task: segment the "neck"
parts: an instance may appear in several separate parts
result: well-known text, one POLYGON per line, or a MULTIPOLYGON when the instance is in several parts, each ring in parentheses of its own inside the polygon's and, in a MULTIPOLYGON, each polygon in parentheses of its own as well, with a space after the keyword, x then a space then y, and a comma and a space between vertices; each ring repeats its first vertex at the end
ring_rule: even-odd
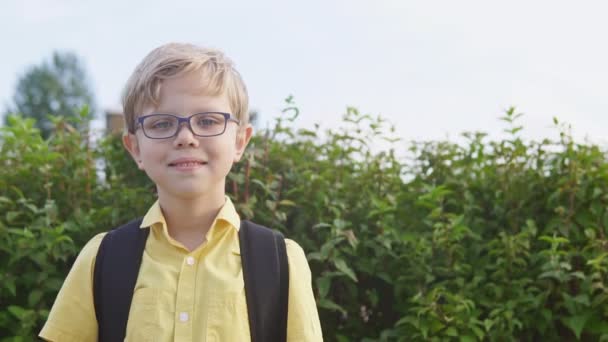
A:
POLYGON ((168 194, 159 193, 159 203, 166 221, 169 234, 173 238, 181 242, 187 247, 200 245, 204 240, 207 233, 210 229, 215 218, 225 203, 225 197, 223 191, 216 194, 207 194, 204 196, 182 198, 168 194))

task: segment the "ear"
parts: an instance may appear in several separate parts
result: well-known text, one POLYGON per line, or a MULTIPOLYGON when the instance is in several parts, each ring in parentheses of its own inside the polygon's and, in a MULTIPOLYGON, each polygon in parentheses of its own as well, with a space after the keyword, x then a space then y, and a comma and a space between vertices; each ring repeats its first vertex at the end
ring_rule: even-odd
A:
POLYGON ((253 131, 253 127, 249 123, 245 128, 239 129, 236 139, 236 151, 234 158, 234 162, 238 162, 241 158, 252 136, 253 131))
POLYGON ((143 164, 141 158, 140 150, 136 135, 134 134, 128 133, 123 135, 122 139, 123 145, 130 154, 136 163, 139 169, 143 170, 143 164))

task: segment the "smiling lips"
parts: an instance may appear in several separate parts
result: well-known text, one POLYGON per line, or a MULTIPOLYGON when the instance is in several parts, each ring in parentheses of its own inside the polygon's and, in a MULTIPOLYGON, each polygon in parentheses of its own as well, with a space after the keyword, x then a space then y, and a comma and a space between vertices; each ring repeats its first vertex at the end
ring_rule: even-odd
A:
POLYGON ((199 159, 185 158, 180 158, 169 163, 168 166, 170 167, 174 167, 180 169, 194 169, 206 164, 208 163, 204 161, 199 159))

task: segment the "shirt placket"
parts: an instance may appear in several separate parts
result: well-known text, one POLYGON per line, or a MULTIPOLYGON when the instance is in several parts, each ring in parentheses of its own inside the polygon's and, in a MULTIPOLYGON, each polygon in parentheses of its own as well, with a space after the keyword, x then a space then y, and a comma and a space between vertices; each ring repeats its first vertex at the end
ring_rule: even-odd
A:
POLYGON ((183 260, 177 286, 175 320, 175 341, 192 341, 193 328, 192 323, 193 321, 195 296, 197 265, 198 267, 198 258, 191 253, 185 256, 183 260))

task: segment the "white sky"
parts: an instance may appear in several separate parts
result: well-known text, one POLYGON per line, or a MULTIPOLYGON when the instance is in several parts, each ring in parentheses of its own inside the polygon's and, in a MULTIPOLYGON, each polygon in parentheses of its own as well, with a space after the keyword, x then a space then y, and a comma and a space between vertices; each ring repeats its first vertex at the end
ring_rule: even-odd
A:
POLYGON ((575 136, 606 144, 605 130, 608 126, 608 46, 606 42, 608 30, 608 2, 528 0, 494 1, 471 0, 451 1, 364 0, 252 1, 149 1, 3 0, 0 4, 0 106, 4 107, 11 99, 17 79, 27 66, 42 62, 56 49, 72 50, 82 57, 90 76, 100 110, 119 107, 119 94, 130 73, 141 58, 154 47, 170 41, 190 42, 221 48, 235 61, 249 88, 252 108, 259 110, 264 122, 279 114, 286 96, 293 94, 302 112, 298 124, 310 128, 315 121, 327 126, 337 126, 347 105, 354 106, 365 112, 380 114, 396 124, 401 136, 407 140, 454 137, 463 131, 481 130, 497 135, 504 126, 497 118, 512 104, 524 113, 525 136, 534 138, 557 137, 551 121, 554 116, 573 125, 575 136))

